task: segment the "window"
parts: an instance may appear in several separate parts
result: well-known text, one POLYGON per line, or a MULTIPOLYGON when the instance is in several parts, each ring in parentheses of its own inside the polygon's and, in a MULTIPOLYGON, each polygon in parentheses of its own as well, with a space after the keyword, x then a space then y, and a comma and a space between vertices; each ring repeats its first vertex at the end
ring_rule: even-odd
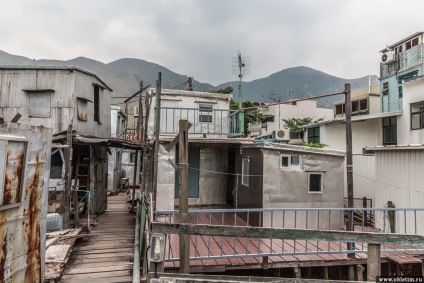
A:
POLYGON ((294 132, 290 131, 290 139, 303 139, 304 135, 304 132, 294 132))
POLYGON ((86 122, 87 120, 88 122, 88 102, 93 102, 85 98, 79 97, 77 97, 77 110, 78 120, 86 122))
POLYGON ((397 144, 397 117, 390 117, 386 118, 383 118, 383 145, 390 145, 397 144))
POLYGON ((418 46, 418 38, 414 38, 412 41, 412 47, 416 46, 417 44, 418 46))
POLYGON ((136 158, 136 154, 134 153, 130 153, 130 163, 135 163, 136 158))
POLYGON ((280 169, 300 170, 300 156, 298 155, 293 155, 281 154, 280 157, 280 169))
POLYGON ((403 51, 403 47, 401 44, 398 48, 398 53, 404 52, 403 51))
POLYGON ((323 174, 321 173, 308 173, 308 183, 309 193, 322 193, 322 184, 323 174))
POLYGON ((41 91, 27 91, 29 96, 29 103, 28 116, 31 118, 49 118, 51 115, 51 97, 53 93, 53 91, 52 90, 48 90, 44 91, 40 90, 41 91))
POLYGON ((24 180, 25 168, 25 157, 27 144, 23 137, 21 140, 0 140, 0 172, 4 172, 3 181, 0 185, 0 207, 13 207, 18 205, 21 201, 24 180))
POLYGON ((405 46, 406 48, 404 49, 409 50, 412 46, 411 45, 411 41, 407 41, 409 42, 406 42, 405 46))
POLYGON ((249 187, 249 183, 250 167, 250 158, 246 157, 244 158, 242 158, 242 173, 241 184, 245 186, 249 187))
POLYGON ((335 108, 335 113, 336 115, 343 114, 343 109, 342 104, 338 104, 340 105, 336 105, 335 108))
POLYGON ((352 112, 358 112, 359 110, 359 101, 352 101, 352 112))
POLYGON ((116 164, 120 163, 121 157, 121 152, 117 151, 116 154, 116 164))
POLYGON ((99 85, 94 85, 94 121, 100 123, 100 87, 99 85))
POLYGON ((368 110, 368 99, 363 99, 359 101, 360 107, 359 109, 362 111, 364 110, 368 110))
POLYGON ((202 123, 212 123, 213 121, 212 111, 213 109, 213 105, 209 104, 199 104, 199 122, 202 123))
POLYGON ((423 122, 424 106, 424 102, 417 102, 419 103, 415 103, 411 104, 411 130, 415 130, 424 128, 423 122))
POLYGON ((313 127, 308 129, 308 143, 320 143, 320 127, 313 127))
POLYGON ((384 82, 383 84, 383 88, 382 91, 383 95, 387 95, 389 91, 389 86, 388 82, 384 82))

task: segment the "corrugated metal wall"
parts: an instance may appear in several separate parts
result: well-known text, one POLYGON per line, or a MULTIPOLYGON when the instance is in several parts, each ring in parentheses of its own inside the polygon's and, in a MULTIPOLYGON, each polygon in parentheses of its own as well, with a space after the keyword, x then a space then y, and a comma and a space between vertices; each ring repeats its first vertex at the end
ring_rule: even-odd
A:
MULTIPOLYGON (((375 198, 375 207, 387 207, 387 202, 391 201, 399 208, 424 208, 424 150, 395 150, 393 151, 380 151, 376 152, 376 181, 374 182, 375 198)), ((417 233, 424 234, 424 213, 417 213, 417 233)), ((404 217, 402 213, 398 213, 396 218, 397 224, 397 232, 404 232, 404 217)), ((411 214, 407 216, 407 233, 415 233, 414 228, 414 216, 411 214)))
MULTIPOLYGON (((375 155, 353 155, 353 175, 354 197, 357 198, 361 198, 366 197, 374 200, 375 196, 374 190, 375 176, 375 155)), ((345 197, 347 197, 346 181, 344 185, 345 189, 345 197)), ((344 170, 346 175, 346 168, 345 170, 344 170)))
POLYGON ((16 165, 14 172, 7 173, 2 181, 7 185, 18 181, 18 176, 24 174, 22 195, 15 205, 0 205, 0 244, 2 248, 0 252, 0 282, 43 282, 44 269, 47 206, 48 192, 48 183, 50 168, 51 144, 51 130, 41 127, 33 127, 15 124, 6 129, 4 125, 0 126, 0 131, 3 140, 10 140, 17 136, 26 138, 27 146, 25 151, 13 152, 13 149, 7 149, 7 158, 19 165, 22 161, 25 166, 16 165), (9 139, 7 134, 12 135, 9 139))

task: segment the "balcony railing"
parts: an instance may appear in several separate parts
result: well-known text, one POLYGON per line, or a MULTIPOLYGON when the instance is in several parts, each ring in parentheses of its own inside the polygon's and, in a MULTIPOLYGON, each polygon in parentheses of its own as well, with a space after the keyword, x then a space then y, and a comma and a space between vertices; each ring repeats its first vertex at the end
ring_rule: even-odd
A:
POLYGON ((399 54, 397 58, 391 60, 381 64, 381 69, 380 67, 381 72, 380 74, 381 78, 387 77, 396 73, 396 71, 401 72, 401 71, 419 64, 423 63, 423 45, 418 45, 406 51, 399 54))
MULTIPOLYGON (((360 232, 369 232, 424 235, 424 230, 420 223, 424 223, 424 209, 420 208, 277 208, 273 209, 217 209, 189 210, 189 221, 194 224, 205 224, 225 226, 256 226, 263 227, 326 230, 346 230, 347 217, 351 216, 354 220, 349 230, 360 232)), ((354 249, 350 249, 348 243, 342 242, 294 240, 268 239, 257 239, 237 237, 205 236, 192 235, 190 240, 194 245, 194 251, 189 260, 198 260, 274 256, 305 255, 363 253, 367 253, 367 243, 355 243, 354 249)), ((424 254, 424 247, 416 247, 396 244, 381 245, 381 252, 408 252, 424 254)), ((156 222, 180 223, 179 211, 154 211, 154 218, 156 222)), ((167 244, 166 261, 175 261, 179 260, 178 248, 172 245, 178 242, 176 234, 168 235, 167 244)))
POLYGON ((239 116, 245 113, 236 110, 218 109, 181 108, 165 107, 161 107, 161 113, 160 134, 178 134, 178 124, 180 119, 187 119, 192 125, 188 134, 224 135, 227 136, 239 136, 243 134, 243 128, 239 121, 239 116))

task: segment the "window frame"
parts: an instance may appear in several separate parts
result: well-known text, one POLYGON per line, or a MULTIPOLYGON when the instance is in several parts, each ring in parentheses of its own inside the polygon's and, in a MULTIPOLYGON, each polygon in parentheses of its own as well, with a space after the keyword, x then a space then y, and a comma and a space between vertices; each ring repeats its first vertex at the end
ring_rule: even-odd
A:
POLYGON ((420 102, 411 103, 410 106, 410 130, 419 130, 424 129, 423 123, 424 121, 423 117, 424 115, 424 101, 420 101, 420 102), (412 116, 414 115, 419 115, 419 123, 420 127, 418 128, 413 128, 412 123, 412 116), (421 104, 420 107, 423 110, 418 111, 414 111, 413 113, 412 109, 413 105, 418 105, 416 104, 421 104))
POLYGON ((320 143, 320 126, 316 126, 318 127, 314 127, 308 128, 307 138, 308 143, 320 143), (318 135, 317 135, 315 130, 318 130, 318 135), (310 135, 310 132, 312 132, 312 135, 310 135), (318 141, 315 140, 317 139, 318 141))
POLYGON ((251 162, 250 157, 242 157, 242 163, 241 185, 248 187, 250 186, 250 166, 251 162), (246 170, 248 172, 245 172, 245 168, 246 170))
POLYGON ((387 117, 382 119, 382 132, 383 138, 382 136, 383 145, 396 145, 397 143, 397 117, 395 116, 391 116, 393 117, 387 117), (393 128, 395 132, 395 141, 391 140, 391 141, 386 142, 385 137, 385 131, 386 129, 390 130, 393 135, 393 128), (386 126, 385 125, 385 121, 389 121, 388 124, 390 125, 386 126), (392 123, 392 119, 394 119, 395 123, 393 125, 392 123))
POLYGON ((20 142, 24 144, 24 150, 22 160, 22 167, 20 179, 19 198, 19 202, 12 203, 4 205, 3 204, 5 188, 5 183, 4 181, 6 176, 7 166, 7 155, 6 153, 4 157, 4 161, 0 160, 2 164, 0 167, 4 167, 3 173, 0 177, 1 177, 3 181, 0 185, 0 211, 12 208, 19 207, 23 202, 25 182, 26 168, 26 159, 28 147, 28 140, 24 137, 6 137, 0 136, 0 143, 5 142, 5 148, 4 152, 7 152, 7 146, 9 143, 9 141, 16 142, 20 142))
POLYGON ((93 109, 94 113, 93 115, 94 121, 100 124, 101 123, 100 118, 100 108, 101 110, 100 103, 100 95, 101 89, 102 89, 100 85, 94 84, 93 87, 94 87, 93 96, 93 109))
POLYGON ((323 182, 324 173, 322 172, 308 172, 308 193, 311 194, 322 194, 324 189, 323 182), (311 191, 311 175, 320 175, 320 191, 311 191))
POLYGON ((198 106, 198 112, 199 110, 198 117, 198 123, 201 124, 213 124, 214 122, 213 112, 214 108, 214 104, 208 103, 199 103, 198 106), (206 117, 207 117, 207 121, 202 120, 206 117), (203 110, 202 108, 203 106, 203 110))
POLYGON ((135 164, 136 153, 134 152, 130 152, 129 161, 130 164, 135 164))
POLYGON ((302 156, 299 154, 293 154, 281 153, 279 159, 279 164, 280 170, 293 170, 297 171, 301 170, 302 162, 302 156), (299 164, 293 164, 293 156, 298 156, 299 158, 299 164), (283 166, 282 162, 283 158, 287 158, 287 162, 288 166, 283 166))

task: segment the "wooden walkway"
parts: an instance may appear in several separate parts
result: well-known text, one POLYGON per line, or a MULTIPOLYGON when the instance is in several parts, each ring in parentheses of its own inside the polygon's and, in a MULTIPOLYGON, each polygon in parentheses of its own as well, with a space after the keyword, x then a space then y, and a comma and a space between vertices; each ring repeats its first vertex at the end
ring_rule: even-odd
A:
POLYGON ((127 195, 116 196, 108 197, 108 203, 106 212, 101 215, 87 237, 77 243, 74 248, 66 269, 60 282, 132 282, 133 255, 134 245, 135 215, 128 212, 127 195))
MULTIPOLYGON (((243 238, 239 237, 201 236, 191 236, 190 237, 190 257, 218 256, 225 255, 240 255, 240 257, 218 259, 196 260, 191 260, 190 264, 193 269, 201 272, 206 270, 213 271, 220 271, 232 269, 261 268, 265 264, 270 268, 296 266, 346 265, 351 264, 352 260, 344 253, 330 254, 325 251, 335 252, 347 249, 347 243, 324 242, 297 240, 299 241, 288 240, 243 238), (300 253, 311 252, 308 254, 301 254, 274 256, 269 256, 264 263, 264 257, 244 257, 241 255, 260 253, 276 253, 282 251, 289 253, 300 253), (318 249, 321 253, 314 254, 318 249)), ((424 254, 423 252, 408 254, 399 252, 393 253, 382 253, 383 258, 402 264, 415 263, 422 263, 421 259, 414 257, 424 254)), ((171 235, 170 240, 167 240, 166 255, 166 259, 169 257, 179 257, 179 241, 178 235, 171 235), (169 241, 172 246, 169 248, 169 241)), ((198 218, 199 224, 205 224, 222 225, 222 213, 205 214, 199 213, 198 218)), ((224 216, 224 225, 233 225, 234 221, 234 214, 227 212, 224 216)), ((165 268, 170 269, 179 268, 179 261, 165 262, 165 268)), ((356 253, 355 255, 357 262, 366 261, 367 253, 356 253)), ((242 226, 248 225, 243 219, 237 216, 237 225, 242 226)), ((356 250, 366 250, 366 244, 356 244, 356 250)), ((169 217, 164 217, 158 216, 157 221, 169 222, 169 217)), ((175 223, 180 223, 179 218, 177 214, 170 220, 175 223)), ((190 214, 190 219, 191 223, 196 223, 196 216, 190 214)), ((394 245, 386 245, 387 248, 394 248, 394 245)), ((397 249, 402 248, 397 245, 397 249)))

